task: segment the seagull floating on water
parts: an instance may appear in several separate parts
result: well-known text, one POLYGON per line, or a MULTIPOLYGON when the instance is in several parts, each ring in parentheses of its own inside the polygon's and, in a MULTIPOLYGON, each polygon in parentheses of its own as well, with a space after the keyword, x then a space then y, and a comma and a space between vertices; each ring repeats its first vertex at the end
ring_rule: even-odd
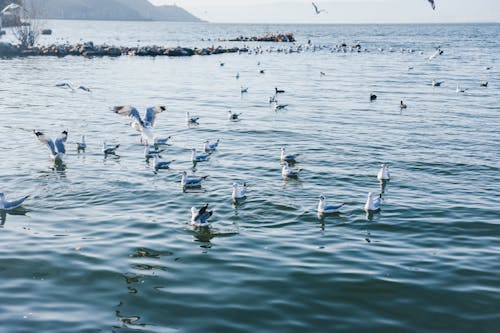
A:
POLYGON ((133 120, 130 126, 135 129, 142 134, 141 141, 145 141, 146 144, 154 144, 154 137, 153 128, 156 122, 156 114, 166 111, 166 107, 161 105, 156 105, 158 106, 148 107, 143 120, 138 111, 135 107, 129 106, 115 106, 113 109, 114 112, 120 115, 129 117, 133 120))
POLYGON ((203 162, 208 160, 210 156, 210 154, 196 154, 196 149, 194 148, 191 149, 192 153, 191 158, 192 162, 196 163, 199 162, 203 162))
POLYGON ((401 99, 400 104, 400 108, 402 109, 406 109, 407 107, 407 106, 401 99))
POLYGON ((157 156, 160 157, 162 156, 160 154, 165 150, 159 150, 155 147, 152 148, 151 146, 147 145, 145 147, 144 154, 146 159, 153 158, 157 156))
POLYGON ((153 156, 154 162, 154 167, 156 171, 160 169, 168 169, 171 163, 175 161, 174 160, 168 161, 164 161, 160 159, 159 155, 155 155, 153 156))
POLYGON ((159 137, 155 137, 154 140, 154 145, 167 145, 167 143, 172 137, 173 136, 169 136, 167 137, 162 137, 164 138, 159 137))
POLYGON ((320 71, 320 76, 326 76, 326 73, 322 71, 320 71))
POLYGON ((432 85, 433 87, 437 87, 441 86, 444 82, 445 81, 440 81, 432 80, 432 85))
POLYGON ((219 141, 221 140, 217 139, 215 142, 211 143, 207 139, 204 143, 204 151, 208 153, 211 153, 215 151, 218 147, 219 141))
POLYGON ((457 82, 456 91, 458 93, 465 93, 468 89, 469 88, 464 88, 460 87, 458 83, 457 82))
POLYGON ((248 91, 248 87, 243 87, 242 85, 240 91, 243 95, 243 93, 247 93, 248 91))
POLYGON ((17 200, 9 201, 6 200, 5 197, 4 193, 0 192, 0 210, 8 211, 13 210, 17 208, 23 204, 23 202, 30 196, 26 196, 17 200))
POLYGON ((367 200, 364 207, 365 211, 378 211, 381 209, 381 205, 382 201, 381 194, 378 194, 373 192, 369 192, 367 198, 367 200))
POLYGON ((295 153, 295 154, 290 153, 286 153, 286 151, 285 147, 282 147, 281 149, 281 153, 280 158, 282 162, 295 162, 297 158, 300 154, 295 153))
POLYGON ((282 176, 285 178, 296 178, 300 175, 299 174, 303 169, 290 168, 288 162, 284 161, 282 164, 282 176))
POLYGON ((79 86, 78 89, 88 92, 91 92, 90 88, 83 86, 79 86))
POLYGON ((199 117, 195 116, 190 116, 190 113, 188 112, 186 112, 186 123, 189 125, 199 125, 199 122, 198 124, 199 117))
POLYGON ((52 160, 56 161, 61 162, 66 152, 64 143, 66 142, 68 135, 68 131, 63 131, 59 137, 54 142, 52 139, 41 132, 34 130, 34 133, 40 141, 48 146, 52 160))
POLYGON ((240 184, 236 183, 233 183, 232 200, 235 201, 242 199, 246 197, 247 187, 246 183, 240 184))
POLYGON ((320 215, 327 214, 331 214, 339 212, 340 210, 345 204, 343 203, 335 205, 326 205, 325 200, 325 196, 320 194, 319 198, 318 209, 318 214, 320 215))
POLYGON ((313 2, 312 1, 312 5, 315 11, 316 15, 318 15, 322 12, 326 12, 326 10, 324 9, 319 9, 317 5, 313 2))
POLYGON ((81 141, 79 142, 77 142, 77 150, 80 151, 85 151, 85 150, 87 147, 87 145, 85 141, 85 137, 83 134, 81 137, 81 141))
POLYGON ((111 147, 106 144, 106 142, 103 143, 103 148, 102 150, 105 156, 110 155, 116 155, 116 151, 120 146, 120 144, 118 144, 114 146, 111 147))
POLYGON ((377 175, 377 179, 380 181, 386 180, 390 180, 390 176, 389 165, 385 164, 382 164, 380 169, 377 175))
POLYGON ((208 219, 213 215, 213 211, 208 211, 208 204, 206 204, 203 206, 198 210, 194 207, 191 208, 191 224, 197 226, 204 226, 208 225, 208 219))
POLYGON ((376 95, 372 93, 370 95, 370 101, 375 101, 377 99, 377 95, 376 95))
POLYGON ((209 176, 203 176, 199 177, 195 176, 188 176, 186 170, 182 172, 181 184, 183 188, 197 187, 201 187, 202 183, 209 176))
POLYGON ((241 114, 242 113, 233 113, 230 109, 228 112, 228 120, 233 121, 238 121, 240 120, 239 117, 241 114))

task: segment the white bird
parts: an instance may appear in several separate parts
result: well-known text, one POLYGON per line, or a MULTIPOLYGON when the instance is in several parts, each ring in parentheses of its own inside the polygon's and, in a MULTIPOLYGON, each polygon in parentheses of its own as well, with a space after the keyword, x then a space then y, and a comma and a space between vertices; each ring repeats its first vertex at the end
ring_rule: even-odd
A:
POLYGON ((105 156, 110 155, 116 155, 116 151, 119 147, 120 145, 118 144, 114 146, 110 147, 104 141, 102 150, 105 156))
POLYGON ((203 176, 199 177, 195 176, 188 176, 186 170, 182 172, 181 184, 183 188, 190 187, 201 187, 203 181, 205 181, 208 176, 203 176))
POLYGON ((437 81, 433 79, 432 81, 432 85, 433 87, 437 87, 441 86, 444 82, 445 81, 437 81))
POLYGON ((285 109, 288 105, 289 104, 281 104, 275 103, 273 107, 274 111, 277 111, 285 109))
POLYGON ((368 195, 367 200, 364 207, 365 211, 376 211, 380 210, 382 201, 381 194, 378 194, 373 192, 369 192, 368 195))
POLYGON ((445 52, 438 47, 436 51, 429 57, 429 61, 431 61, 436 57, 439 55, 441 55, 445 52))
POLYGON ((232 200, 235 201, 239 200, 237 199, 242 199, 246 197, 247 187, 246 183, 243 183, 242 185, 235 182, 234 184, 233 182, 232 200))
POLYGON ((386 180, 390 180, 391 174, 390 176, 389 165, 385 164, 382 164, 380 169, 377 175, 377 179, 380 181, 386 180))
POLYGON ((211 143, 207 139, 204 143, 204 151, 208 153, 211 153, 215 151, 218 147, 219 141, 221 140, 217 139, 215 142, 211 143))
POLYGON ((330 214, 339 212, 340 210, 345 204, 343 203, 335 205, 326 205, 325 200, 325 196, 320 194, 319 198, 318 209, 318 214, 322 215, 325 214, 330 214))
POLYGON ((173 137, 171 136, 167 136, 169 137, 155 137, 154 140, 154 145, 167 145, 168 141, 173 137))
POLYGON ((50 151, 50 155, 52 159, 57 162, 61 162, 66 152, 64 144, 66 142, 68 135, 68 131, 63 131, 59 137, 54 142, 52 139, 41 132, 37 131, 33 131, 39 140, 41 142, 47 145, 50 151))
POLYGON ((156 105, 158 106, 148 107, 143 120, 138 111, 135 107, 129 106, 115 106, 112 110, 116 113, 123 116, 127 116, 132 119, 131 127, 135 129, 141 133, 141 141, 143 141, 147 144, 154 144, 154 137, 153 128, 156 122, 156 114, 166 111, 166 106, 156 105))
POLYGON ((191 224, 197 226, 204 226, 208 225, 208 219, 213 215, 213 211, 208 211, 208 204, 203 205, 199 210, 194 207, 191 208, 191 224))
POLYGON ((287 178, 297 178, 302 170, 303 169, 290 168, 288 162, 284 161, 286 162, 283 162, 282 171, 282 177, 287 178))
POLYGON ((199 117, 195 116, 190 116, 190 113, 188 112, 186 112, 186 123, 189 125, 196 125, 200 124, 198 123, 199 117))
POLYGON ((151 146, 147 145, 145 147, 144 154, 146 159, 153 158, 156 156, 162 157, 161 156, 160 154, 165 150, 159 150, 155 147, 152 148, 151 146))
POLYGON ((239 117, 241 114, 242 113, 233 113, 230 109, 228 112, 228 120, 233 121, 238 121, 240 120, 239 117))
POLYGON ((17 208, 23 204, 23 202, 30 196, 26 196, 17 200, 9 201, 5 200, 5 194, 0 192, 0 210, 8 211, 13 210, 17 208))
POLYGON ((174 160, 168 161, 164 161, 160 159, 159 155, 155 155, 153 156, 154 162, 154 167, 156 171, 160 169, 168 169, 171 163, 175 161, 174 160))
POLYGON ((287 162, 295 162, 297 158, 300 154, 295 153, 295 154, 290 153, 286 153, 286 150, 283 146, 281 149, 281 153, 280 158, 282 162, 286 161, 287 162))
POLYGON ((85 141, 85 137, 83 134, 81 137, 81 141, 79 142, 77 142, 77 150, 79 151, 83 150, 84 151, 87 147, 87 145, 85 141))
POLYGON ((316 14, 318 15, 322 12, 326 12, 326 10, 324 9, 319 9, 317 5, 313 2, 312 3, 312 4, 314 8, 316 14))
POLYGON ((400 104, 400 108, 402 109, 406 109, 407 107, 407 106, 401 99, 400 104))
POLYGON ((210 156, 210 154, 196 154, 196 150, 197 149, 193 148, 190 150, 192 151, 191 158, 192 162, 196 163, 199 162, 203 162, 208 160, 210 156))

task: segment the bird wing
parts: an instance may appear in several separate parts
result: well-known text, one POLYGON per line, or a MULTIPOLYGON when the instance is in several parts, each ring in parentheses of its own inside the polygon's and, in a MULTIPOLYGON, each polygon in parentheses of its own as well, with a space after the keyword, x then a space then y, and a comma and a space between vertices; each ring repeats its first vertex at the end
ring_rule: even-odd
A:
POLYGON ((144 122, 152 127, 155 125, 156 119, 156 114, 160 113, 166 110, 166 108, 165 106, 161 106, 157 105, 159 106, 155 106, 147 108, 145 116, 144 122))
POLYGON ((35 134, 39 140, 41 142, 47 145, 51 152, 54 156, 57 154, 53 140, 49 137, 41 132, 35 132, 35 134))
POLYGON ((434 0, 428 0, 428 1, 431 5, 432 9, 435 10, 435 4, 434 0))
POLYGON ((26 196, 22 198, 17 200, 11 201, 4 201, 4 210, 12 210, 18 207, 25 201, 28 196, 26 196))
POLYGON ((133 119, 139 126, 144 127, 144 123, 140 116, 139 112, 138 111, 135 107, 129 106, 115 106, 113 109, 114 112, 123 116, 127 116, 133 119))
POLYGON ((58 137, 55 141, 55 146, 57 149, 58 153, 63 154, 65 154, 66 153, 64 143, 66 142, 67 138, 67 134, 63 133, 62 135, 58 137))
POLYGON ((316 13, 319 13, 319 11, 317 6, 313 1, 312 4, 314 8, 316 13))

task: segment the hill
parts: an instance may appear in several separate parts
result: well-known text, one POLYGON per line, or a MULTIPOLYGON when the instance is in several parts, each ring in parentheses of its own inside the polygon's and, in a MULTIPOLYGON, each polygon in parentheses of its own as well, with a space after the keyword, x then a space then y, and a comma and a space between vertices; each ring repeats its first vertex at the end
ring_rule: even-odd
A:
POLYGON ((37 8, 40 8, 43 18, 52 19, 102 20, 160 21, 187 22, 197 22, 202 21, 179 6, 156 6, 145 0, 31 0, 37 8))

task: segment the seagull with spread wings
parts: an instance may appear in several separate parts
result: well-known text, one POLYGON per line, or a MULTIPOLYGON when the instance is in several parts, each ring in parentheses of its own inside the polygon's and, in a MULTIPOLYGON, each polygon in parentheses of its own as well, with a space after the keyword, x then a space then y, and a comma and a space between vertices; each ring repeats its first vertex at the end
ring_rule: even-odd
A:
POLYGON ((326 10, 324 9, 319 9, 317 5, 313 2, 312 3, 312 4, 314 8, 316 14, 318 15, 322 12, 326 12, 326 10))

